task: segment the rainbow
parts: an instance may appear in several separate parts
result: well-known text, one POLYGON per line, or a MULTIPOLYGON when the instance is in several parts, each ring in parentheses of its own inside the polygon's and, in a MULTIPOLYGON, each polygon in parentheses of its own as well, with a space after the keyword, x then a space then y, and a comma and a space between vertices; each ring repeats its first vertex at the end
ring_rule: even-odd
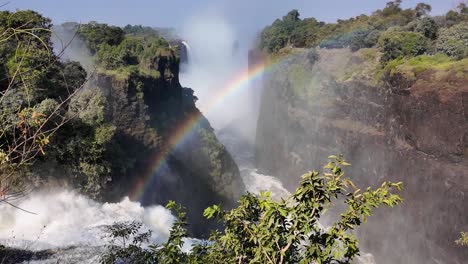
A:
MULTIPOLYGON (((153 177, 156 175, 166 162, 172 150, 184 141, 197 126, 203 118, 203 115, 199 112, 197 112, 188 116, 175 127, 174 131, 166 141, 161 150, 155 156, 150 158, 152 161, 148 169, 135 185, 132 189, 129 195, 132 200, 139 200, 141 199, 153 177)), ((229 82, 224 88, 219 90, 213 97, 214 99, 210 101, 204 111, 210 111, 212 110, 232 94, 244 87, 248 87, 249 82, 257 79, 264 73, 278 63, 267 65, 265 64, 259 64, 250 69, 242 72, 235 78, 229 82)))

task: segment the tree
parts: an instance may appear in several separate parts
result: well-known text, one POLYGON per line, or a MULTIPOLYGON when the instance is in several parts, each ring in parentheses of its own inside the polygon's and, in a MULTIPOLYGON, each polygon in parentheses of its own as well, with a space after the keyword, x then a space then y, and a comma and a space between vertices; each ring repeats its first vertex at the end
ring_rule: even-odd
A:
POLYGON ((417 17, 421 17, 426 15, 432 11, 432 9, 431 5, 424 3, 418 3, 415 8, 416 14, 417 17))
POLYGON ((420 33, 400 31, 387 31, 380 36, 379 41, 379 48, 383 54, 381 60, 384 64, 389 61, 399 58, 407 56, 415 56, 423 54, 427 49, 428 42, 426 37, 420 33))
POLYGON ((302 26, 303 24, 299 14, 298 10, 294 9, 289 12, 281 20, 277 19, 271 26, 267 27, 262 31, 260 39, 260 48, 265 49, 269 52, 276 52, 280 49, 292 44, 301 44, 305 43, 304 39, 298 33, 297 35, 297 30, 303 30, 302 26))
POLYGON ((330 156, 331 160, 325 167, 326 171, 322 174, 316 171, 305 174, 294 194, 279 201, 274 201, 268 192, 263 192, 260 197, 249 193, 241 197, 238 207, 225 212, 217 205, 207 208, 203 214, 209 219, 216 218, 224 225, 223 231, 214 231, 208 240, 195 245, 190 252, 182 252, 183 241, 187 236, 185 216, 181 207, 172 202, 168 203, 168 208, 174 209, 178 219, 171 230, 168 242, 162 245, 155 245, 145 253, 153 256, 150 263, 269 263, 273 264, 278 263, 350 263, 359 252, 358 241, 352 232, 370 216, 373 209, 383 206, 393 207, 403 200, 393 192, 401 189, 401 183, 384 182, 380 187, 374 190, 369 188, 363 191, 356 188, 352 181, 345 177, 342 167, 349 165, 340 157, 330 156), (318 222, 321 217, 334 211, 340 211, 336 214, 338 221, 325 228, 318 222), (347 207, 344 211, 338 210, 340 201, 344 202, 347 207))
POLYGON ((82 37, 85 41, 92 54, 95 54, 98 50, 99 45, 103 44, 107 44, 112 46, 120 44, 124 37, 124 31, 119 27, 106 25, 108 24, 98 23, 93 21, 87 24, 81 25, 77 31, 78 35, 82 37))
POLYGON ((436 39, 438 34, 438 30, 439 30, 438 26, 434 20, 435 19, 433 19, 429 17, 424 17, 417 20, 416 25, 414 31, 420 33, 426 37, 432 40, 436 39))
POLYGON ((296 22, 300 20, 300 18, 299 20, 300 15, 297 9, 294 9, 289 12, 288 13, 287 15, 283 17, 283 22, 296 22))
POLYGON ((21 170, 34 161, 37 156, 45 154, 45 149, 53 135, 73 117, 66 114, 70 100, 80 89, 86 81, 86 72, 79 64, 71 62, 64 63, 59 61, 59 56, 53 54, 50 41, 51 35, 50 29, 51 25, 50 20, 33 11, 20 11, 14 12, 2 11, 0 15, 0 70, 1 74, 0 87, 0 201, 5 203, 24 194, 23 179, 20 175, 21 170))
POLYGON ((464 15, 468 15, 468 5, 466 3, 462 2, 457 6, 457 8, 460 14, 464 15))
POLYGON ((386 7, 382 10, 382 14, 385 16, 390 16, 398 13, 402 11, 401 6, 402 0, 397 0, 389 2, 386 3, 386 7))
POLYGON ((142 244, 148 242, 151 235, 151 231, 141 232, 140 230, 143 224, 136 222, 119 222, 105 227, 105 229, 108 234, 108 236, 111 240, 111 244, 107 246, 106 252, 101 256, 100 261, 101 264, 112 264, 117 262, 124 263, 150 263, 151 257, 142 247, 142 244))
POLYGON ((439 37, 436 42, 436 47, 437 51, 442 52, 450 56, 455 57, 459 59, 466 58, 468 55, 468 22, 464 22, 453 26, 449 28, 443 28, 440 32, 439 37))

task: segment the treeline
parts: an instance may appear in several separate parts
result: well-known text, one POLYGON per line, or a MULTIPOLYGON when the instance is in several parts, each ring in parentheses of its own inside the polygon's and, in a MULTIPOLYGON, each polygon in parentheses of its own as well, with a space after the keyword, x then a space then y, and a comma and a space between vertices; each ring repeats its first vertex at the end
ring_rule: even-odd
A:
POLYGON ((327 23, 318 21, 314 18, 300 19, 299 11, 293 10, 281 19, 277 19, 272 25, 265 28, 261 33, 259 41, 259 48, 269 53, 274 53, 285 47, 298 48, 310 48, 314 47, 331 48, 349 48, 354 51, 364 48, 378 47, 383 53, 382 62, 386 62, 404 56, 415 56, 427 53, 432 54, 439 52, 458 59, 468 57, 468 6, 464 3, 459 4, 456 10, 451 10, 445 15, 433 17, 428 16, 433 7, 424 3, 417 4, 415 8, 405 9, 401 7, 401 0, 395 0, 386 4, 385 8, 376 11, 370 15, 362 15, 345 20, 339 20, 335 23, 327 23))
MULTIPOLYGON (((170 70, 178 66, 175 53, 157 31, 147 27, 129 25, 123 28, 92 22, 88 24, 66 23, 61 27, 83 39, 94 58, 98 72, 115 73, 129 77, 131 73, 135 77, 127 79, 128 83, 121 83, 121 87, 112 87, 124 91, 128 85, 129 93, 122 92, 116 100, 120 102, 128 100, 128 104, 118 104, 105 96, 98 81, 88 82, 89 77, 78 62, 62 61, 60 49, 54 54, 52 45, 53 27, 51 20, 34 11, 0 11, 0 196, 15 194, 32 186, 39 186, 55 180, 61 181, 93 197, 101 197, 103 189, 112 181, 129 175, 129 171, 134 168, 139 156, 160 146, 162 131, 171 125, 178 117, 163 103, 154 102, 166 111, 149 122, 148 107, 144 99, 146 90, 163 90, 169 83, 153 81, 164 75, 172 78, 176 73, 170 70), (110 115, 114 111, 123 111, 117 115, 110 115), (138 141, 129 148, 131 140, 138 141), (124 123, 119 128, 118 122, 124 123)), ((180 104, 174 104, 172 108, 181 108, 180 104)))
POLYGON ((177 53, 175 49, 171 49, 167 40, 163 38, 159 32, 150 27, 136 26, 128 25, 122 28, 101 23, 91 22, 90 23, 81 25, 75 24, 72 30, 76 31, 77 35, 84 40, 92 55, 97 66, 103 69, 117 71, 122 74, 128 74, 133 72, 137 72, 158 78, 165 73, 158 72, 158 67, 157 62, 161 56, 166 56, 173 60, 177 60, 177 53))
MULTIPOLYGON (((74 114, 71 110, 73 104, 71 99, 83 86, 86 81, 87 75, 84 69, 77 62, 62 62, 59 57, 52 52, 51 37, 51 20, 33 11, 0 11, 0 194, 2 201, 8 200, 11 195, 16 196, 23 190, 22 185, 28 172, 23 171, 23 165, 31 164, 45 153, 49 144, 62 128, 75 126, 72 121, 74 114)), ((59 156, 66 157, 65 153, 67 149, 62 149, 59 156)))

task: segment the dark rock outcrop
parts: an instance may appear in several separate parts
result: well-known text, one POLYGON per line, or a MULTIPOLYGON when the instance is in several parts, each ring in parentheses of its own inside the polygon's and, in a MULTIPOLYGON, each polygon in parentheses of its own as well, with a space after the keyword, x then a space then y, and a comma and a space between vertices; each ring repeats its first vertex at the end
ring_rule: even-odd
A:
POLYGON ((311 169, 319 169, 330 154, 343 154, 353 166, 346 171, 362 187, 369 185, 374 186, 386 180, 403 181, 405 188, 402 194, 405 202, 395 210, 379 210, 360 231, 362 248, 374 254, 377 263, 464 263, 468 256, 467 251, 454 243, 461 231, 468 230, 468 79, 466 74, 449 74, 444 80, 436 80, 433 75, 423 76, 404 93, 399 93, 389 88, 378 87, 366 73, 367 68, 378 67, 376 63, 363 61, 360 57, 345 50, 320 51, 320 61, 314 64, 309 61, 306 54, 291 56, 283 61, 265 79, 256 140, 256 164, 265 173, 279 177, 292 189, 299 180, 299 176, 311 169), (349 72, 359 66, 359 75, 349 72))
POLYGON ((126 148, 127 154, 136 160, 134 167, 119 177, 114 176, 105 194, 112 199, 117 199, 130 192, 141 178, 152 174, 146 182, 145 192, 141 198, 144 205, 164 204, 173 199, 187 208, 189 221, 193 235, 201 235, 206 232, 208 225, 202 225, 204 207, 220 203, 229 207, 239 198, 243 190, 243 186, 237 166, 226 149, 217 139, 209 123, 194 105, 196 99, 191 89, 181 87, 178 80, 178 72, 169 60, 160 59, 158 64, 160 73, 166 72, 163 77, 158 79, 139 76, 133 76, 123 79, 103 74, 97 75, 95 84, 103 91, 108 106, 106 110, 107 118, 117 129, 116 135, 119 139, 119 143, 126 148), (160 161, 162 156, 165 157, 161 166, 154 164, 160 161), (176 136, 181 133, 185 135, 176 136))
POLYGON ((86 105, 72 122, 55 137, 49 155, 45 155, 45 160, 36 162, 31 172, 42 187, 50 188, 57 185, 77 189, 102 201, 118 201, 125 196, 140 200, 144 205, 165 204, 170 200, 174 200, 187 208, 187 216, 190 227, 191 235, 198 236, 206 234, 209 227, 203 217, 203 210, 210 205, 219 204, 229 207, 234 204, 243 192, 243 184, 236 164, 224 146, 218 141, 211 126, 195 105, 196 97, 191 89, 182 87, 179 82, 179 61, 174 54, 161 54, 157 56, 153 63, 159 74, 146 74, 136 70, 98 70, 80 96, 71 104, 86 105))

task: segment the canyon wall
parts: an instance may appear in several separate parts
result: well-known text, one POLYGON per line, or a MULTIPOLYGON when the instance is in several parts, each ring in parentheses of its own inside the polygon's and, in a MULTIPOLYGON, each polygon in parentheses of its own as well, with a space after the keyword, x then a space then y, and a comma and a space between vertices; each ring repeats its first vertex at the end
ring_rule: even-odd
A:
POLYGON ((354 53, 344 49, 314 51, 310 50, 295 50, 289 55, 279 59, 271 72, 264 77, 262 99, 256 137, 256 164, 261 172, 279 177, 291 190, 295 187, 301 175, 310 170, 320 170, 329 155, 343 154, 352 165, 346 172, 361 187, 377 185, 386 180, 403 181, 405 189, 401 194, 406 201, 395 209, 378 210, 360 230, 361 248, 374 254, 378 263, 463 263, 468 256, 467 250, 454 244, 460 232, 468 229, 468 69, 448 70, 443 73, 427 70, 419 74, 417 81, 405 86, 388 86, 375 79, 376 69, 380 68, 378 54, 374 49, 364 49, 354 53))
POLYGON ((70 104, 70 114, 77 116, 55 136, 46 156, 35 163, 31 170, 33 181, 38 187, 47 188, 64 187, 81 191, 100 201, 118 201, 127 195, 140 200, 143 205, 165 204, 170 200, 175 200, 187 208, 191 234, 197 236, 206 234, 209 226, 202 215, 205 208, 214 204, 222 204, 227 207, 234 204, 243 192, 244 187, 236 164, 224 146, 217 139, 208 121, 195 106, 196 99, 192 89, 182 87, 179 81, 179 59, 173 52, 157 55, 152 67, 157 70, 157 75, 146 74, 136 69, 110 70, 99 68, 92 76, 84 90, 70 104))

